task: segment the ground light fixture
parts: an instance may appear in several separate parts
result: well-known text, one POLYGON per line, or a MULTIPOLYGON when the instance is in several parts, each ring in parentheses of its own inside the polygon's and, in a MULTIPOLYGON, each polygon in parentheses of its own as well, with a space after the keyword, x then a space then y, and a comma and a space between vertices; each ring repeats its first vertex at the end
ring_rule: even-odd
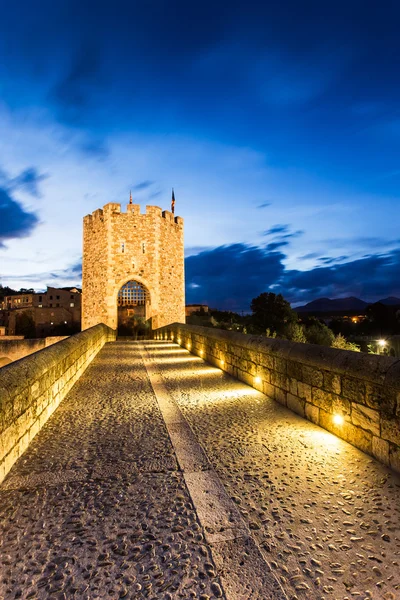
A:
POLYGON ((344 423, 344 419, 342 415, 338 414, 335 414, 333 417, 333 423, 336 425, 342 425, 344 423))

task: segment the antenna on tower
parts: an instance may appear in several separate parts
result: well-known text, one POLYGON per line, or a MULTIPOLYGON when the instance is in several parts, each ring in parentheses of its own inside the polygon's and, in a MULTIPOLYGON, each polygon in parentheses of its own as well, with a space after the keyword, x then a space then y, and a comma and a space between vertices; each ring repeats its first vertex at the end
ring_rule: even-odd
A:
POLYGON ((130 189, 130 195, 129 204, 132 204, 132 194, 130 189))

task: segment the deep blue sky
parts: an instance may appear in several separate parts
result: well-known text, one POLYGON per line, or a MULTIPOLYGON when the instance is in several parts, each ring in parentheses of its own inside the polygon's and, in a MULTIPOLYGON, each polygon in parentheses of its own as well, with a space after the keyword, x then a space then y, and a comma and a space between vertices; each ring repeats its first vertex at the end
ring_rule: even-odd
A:
POLYGON ((79 284, 82 216, 109 201, 127 202, 131 187, 136 202, 169 208, 171 186, 176 187, 176 212, 185 218, 187 258, 187 301, 246 310, 252 297, 264 291, 280 291, 295 304, 318 297, 356 295, 369 300, 400 294, 399 186, 400 182, 400 6, 398 2, 340 1, 213 2, 163 1, 17 1, 2 4, 0 23, 0 275, 2 283, 16 287, 79 284))

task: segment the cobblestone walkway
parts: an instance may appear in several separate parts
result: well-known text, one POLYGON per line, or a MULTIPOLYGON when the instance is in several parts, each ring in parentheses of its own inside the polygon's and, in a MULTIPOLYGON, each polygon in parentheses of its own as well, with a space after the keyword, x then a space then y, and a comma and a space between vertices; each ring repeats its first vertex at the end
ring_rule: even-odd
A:
POLYGON ((175 345, 159 347, 155 341, 145 345, 159 368, 169 392, 178 404, 228 493, 237 505, 254 538, 290 599, 400 599, 400 479, 389 470, 354 447, 296 415, 253 389, 239 382, 175 345))
POLYGON ((400 599, 400 480, 389 471, 353 447, 300 418, 175 345, 158 342, 135 343, 119 342, 107 344, 18 462, 0 488, 0 598, 67 599, 128 598, 133 599, 224 598, 228 600, 333 599, 371 598, 400 599), (212 480, 217 518, 230 518, 233 535, 209 529, 209 504, 202 502, 201 493, 212 480), (181 463, 193 465, 193 473, 181 463))

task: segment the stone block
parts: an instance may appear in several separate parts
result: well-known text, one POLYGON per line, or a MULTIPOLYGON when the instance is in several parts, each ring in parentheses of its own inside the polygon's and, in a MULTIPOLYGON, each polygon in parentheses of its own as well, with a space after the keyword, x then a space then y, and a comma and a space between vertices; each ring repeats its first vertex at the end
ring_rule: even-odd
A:
POLYGON ((350 401, 340 396, 334 395, 336 394, 331 394, 332 402, 332 414, 339 414, 345 417, 350 415, 351 409, 351 405, 350 401))
POLYGON ((398 392, 393 388, 389 388, 382 385, 366 382, 366 395, 365 400, 368 407, 381 411, 381 414, 389 418, 395 416, 397 401, 397 396, 398 392))
POLYGON ((400 447, 396 445, 392 444, 390 444, 389 455, 389 463, 391 468, 397 472, 400 473, 400 447))
POLYGON ((372 454, 375 458, 381 462, 386 465, 390 465, 389 458, 389 442, 380 438, 381 437, 373 436, 372 441, 372 454))
POLYGON ((369 408, 364 405, 353 402, 351 409, 351 420, 353 424, 365 430, 369 431, 373 434, 378 437, 380 436, 380 417, 379 412, 373 409, 369 408))
POLYGON ((289 390, 292 395, 297 396, 298 394, 298 389, 297 380, 293 378, 289 378, 289 390))
POLYGON ((330 414, 332 411, 332 397, 330 393, 318 388, 312 387, 312 403, 330 414))
POLYGON ((262 390, 265 395, 270 398, 273 399, 275 398, 275 387, 269 383, 265 382, 263 382, 263 390, 262 390))
POLYGON ((365 382, 361 380, 354 378, 344 376, 342 379, 342 396, 350 400, 361 404, 365 404, 366 391, 365 390, 365 382))
POLYGON ((284 406, 286 406, 286 395, 287 395, 286 391, 283 390, 279 388, 275 388, 275 393, 274 398, 276 401, 284 406))
POLYGON ((386 440, 400 446, 400 423, 398 419, 391 419, 381 418, 381 437, 386 440))
POLYGON ((372 454, 372 434, 350 423, 346 422, 342 426, 338 426, 336 429, 343 430, 343 435, 339 437, 341 437, 364 452, 368 454, 372 454))
POLYGON ((339 395, 341 394, 341 379, 340 375, 329 371, 324 371, 323 376, 323 386, 326 391, 339 395))
POLYGON ((270 355, 264 353, 260 353, 260 365, 265 367, 269 369, 273 369, 274 368, 273 361, 273 357, 270 355))
POLYGON ((319 423, 319 415, 320 409, 317 407, 307 402, 305 402, 305 417, 310 421, 318 425, 319 423))
POLYGON ((287 372, 288 376, 292 377, 298 381, 302 381, 303 377, 302 368, 302 364, 295 361, 289 360, 287 362, 287 372))
POLYGON ((275 371, 271 371, 271 382, 273 385, 286 391, 289 391, 289 381, 287 377, 283 374, 275 371))
POLYGON ((303 399, 310 403, 312 402, 312 395, 311 386, 308 384, 298 381, 298 396, 303 399))
POLYGON ((304 409, 305 401, 296 396, 291 394, 292 393, 288 393, 286 399, 286 404, 289 409, 303 417, 305 416, 305 411, 304 409))
POLYGON ((303 365, 302 371, 303 373, 303 382, 315 387, 323 388, 323 373, 317 369, 311 366, 303 365))
POLYGON ((278 357, 274 357, 273 360, 273 368, 276 372, 281 373, 286 375, 287 371, 287 362, 285 359, 278 357))

